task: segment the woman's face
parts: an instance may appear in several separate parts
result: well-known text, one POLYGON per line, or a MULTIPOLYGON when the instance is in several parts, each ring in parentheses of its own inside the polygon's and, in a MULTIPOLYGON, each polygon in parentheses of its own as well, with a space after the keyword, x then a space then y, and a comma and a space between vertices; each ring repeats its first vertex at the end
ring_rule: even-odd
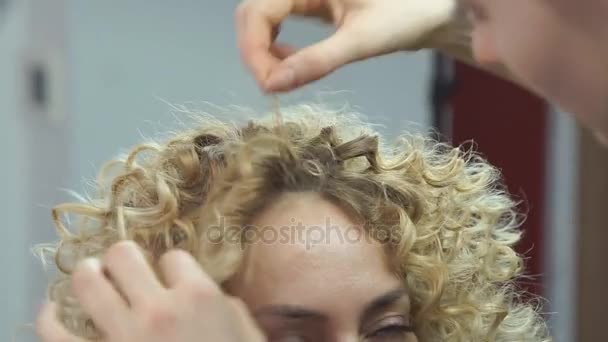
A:
POLYGON ((461 0, 469 5, 475 26, 473 37, 473 48, 476 59, 483 64, 501 63, 507 66, 514 75, 533 90, 549 99, 567 111, 576 114, 577 118, 599 134, 608 135, 608 39, 608 23, 605 19, 608 14, 608 6, 601 1, 591 0, 570 1, 562 0, 461 0))
POLYGON ((362 230, 340 208, 312 193, 284 194, 267 209, 259 214, 253 223, 258 234, 248 236, 252 242, 247 249, 244 267, 227 285, 227 291, 243 300, 271 342, 294 341, 383 341, 417 342, 411 328, 409 297, 401 281, 389 268, 381 245, 365 237, 362 230))

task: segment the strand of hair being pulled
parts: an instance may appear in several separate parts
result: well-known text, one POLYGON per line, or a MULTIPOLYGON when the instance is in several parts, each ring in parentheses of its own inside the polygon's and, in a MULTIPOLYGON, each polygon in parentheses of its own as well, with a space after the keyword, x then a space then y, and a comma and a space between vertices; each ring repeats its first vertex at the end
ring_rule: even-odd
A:
POLYGON ((116 223, 119 239, 120 240, 122 241, 127 240, 127 236, 124 218, 124 210, 123 206, 118 206, 116 210, 116 223))
POLYGON ((275 129, 278 135, 283 136, 285 136, 284 123, 279 100, 278 95, 274 94, 272 95, 271 95, 273 116, 275 129))

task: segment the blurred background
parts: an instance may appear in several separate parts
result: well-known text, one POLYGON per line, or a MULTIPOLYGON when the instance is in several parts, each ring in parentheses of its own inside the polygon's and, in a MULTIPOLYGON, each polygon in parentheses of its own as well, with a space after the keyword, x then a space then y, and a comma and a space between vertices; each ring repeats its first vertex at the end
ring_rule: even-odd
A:
MULTIPOLYGON (((179 0, 173 1, 113 0, 0 0, 0 183, 0 216, 3 220, 0 254, 0 341, 37 341, 26 325, 33 322, 51 272, 45 272, 30 250, 34 244, 55 240, 49 208, 70 198, 65 189, 82 192, 102 163, 147 136, 170 129, 177 121, 168 104, 183 104, 213 113, 205 102, 220 106, 239 105, 262 111, 270 110, 271 100, 263 95, 240 62, 233 27, 233 13, 238 0, 179 0)), ((449 141, 461 143, 473 140, 480 151, 503 171, 510 190, 523 202, 528 215, 525 239, 519 250, 526 254, 530 278, 521 283, 527 289, 546 298, 545 309, 557 341, 608 341, 608 334, 601 324, 607 315, 608 251, 603 245, 608 239, 605 223, 608 191, 608 152, 602 149, 564 113, 513 85, 431 52, 419 52, 378 58, 341 69, 328 78, 281 98, 281 103, 322 102, 339 105, 347 104, 368 117, 389 138, 404 130, 439 131, 449 141)), ((314 23, 290 20, 279 38, 302 46, 326 36, 330 32, 314 23)))

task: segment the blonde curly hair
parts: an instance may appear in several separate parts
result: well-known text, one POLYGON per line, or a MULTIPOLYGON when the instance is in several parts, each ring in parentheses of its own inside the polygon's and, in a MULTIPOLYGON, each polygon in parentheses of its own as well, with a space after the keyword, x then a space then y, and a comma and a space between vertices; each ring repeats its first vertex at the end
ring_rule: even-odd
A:
MULTIPOLYGON (((148 143, 135 147, 125 156, 112 161, 103 168, 96 186, 97 194, 83 203, 60 204, 51 211, 60 237, 59 243, 41 246, 39 250, 51 253, 61 274, 49 287, 51 299, 59 304, 61 320, 73 333, 93 339, 99 334, 71 293, 69 283, 73 265, 84 257, 99 257, 114 243, 122 239, 132 239, 144 249, 152 265, 168 249, 181 248, 190 252, 220 285, 235 275, 243 255, 243 248, 237 243, 216 243, 203 238, 210 227, 245 227, 270 199, 283 192, 313 191, 339 203, 365 222, 367 231, 387 230, 382 241, 393 265, 410 292, 416 337, 421 341, 549 341, 548 331, 535 303, 524 300, 514 282, 522 271, 522 258, 512 249, 520 238, 521 217, 500 179, 499 171, 474 152, 452 147, 421 135, 403 135, 392 148, 383 143, 371 127, 353 115, 316 106, 302 105, 282 109, 284 120, 278 124, 271 115, 239 127, 203 114, 194 124, 163 143, 148 143), (60 217, 65 213, 79 215, 79 219, 69 227, 60 217)), ((243 235, 243 231, 225 230, 225 234, 243 235)))

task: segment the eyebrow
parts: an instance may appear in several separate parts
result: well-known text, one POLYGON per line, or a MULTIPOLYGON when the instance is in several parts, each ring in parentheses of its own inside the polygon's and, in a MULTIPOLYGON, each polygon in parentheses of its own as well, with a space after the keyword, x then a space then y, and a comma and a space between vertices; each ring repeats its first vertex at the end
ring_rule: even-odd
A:
MULTIPOLYGON (((328 320, 327 314, 304 307, 295 305, 270 305, 260 308, 254 312, 254 317, 265 316, 278 316, 284 318, 296 320, 311 320, 324 321, 328 320)), ((375 314, 392 305, 397 301, 407 295, 406 291, 403 287, 399 287, 375 298, 369 303, 366 306, 360 317, 360 321, 363 322, 367 320, 375 314)))
POLYGON ((372 316, 392 305, 399 300, 403 298, 407 295, 407 291, 402 287, 398 287, 374 299, 368 304, 366 306, 360 318, 361 325, 366 321, 372 316))
POLYGON ((323 321, 327 320, 327 316, 320 312, 303 307, 294 305, 269 305, 271 306, 266 306, 254 312, 254 316, 279 316, 285 318, 296 320, 316 320, 323 321))

